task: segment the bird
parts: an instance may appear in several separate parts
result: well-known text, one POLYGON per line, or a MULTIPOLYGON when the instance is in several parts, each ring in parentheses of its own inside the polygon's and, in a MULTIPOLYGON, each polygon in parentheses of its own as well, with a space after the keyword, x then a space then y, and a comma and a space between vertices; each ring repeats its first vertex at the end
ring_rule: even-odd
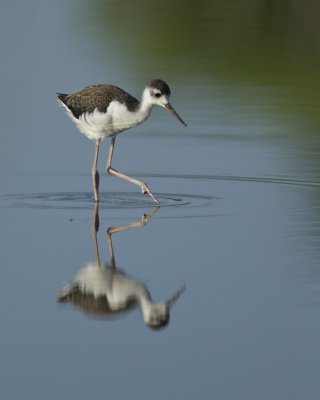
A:
POLYGON ((97 166, 100 144, 103 139, 110 137, 111 141, 106 167, 106 172, 111 175, 132 183, 140 187, 143 194, 148 194, 157 204, 159 201, 146 184, 115 169, 112 165, 112 159, 115 147, 115 143, 116 135, 128 129, 132 128, 145 121, 150 115, 153 106, 158 105, 175 116, 182 124, 186 126, 186 124, 171 105, 169 101, 171 92, 168 84, 164 81, 160 79, 153 79, 148 83, 143 91, 140 101, 122 89, 114 85, 108 84, 99 84, 88 86, 77 92, 68 94, 64 93, 56 93, 56 99, 60 106, 64 108, 67 114, 77 127, 81 133, 85 135, 88 139, 95 141, 95 149, 92 170, 92 174, 94 197, 94 202, 99 202, 99 174, 97 166))

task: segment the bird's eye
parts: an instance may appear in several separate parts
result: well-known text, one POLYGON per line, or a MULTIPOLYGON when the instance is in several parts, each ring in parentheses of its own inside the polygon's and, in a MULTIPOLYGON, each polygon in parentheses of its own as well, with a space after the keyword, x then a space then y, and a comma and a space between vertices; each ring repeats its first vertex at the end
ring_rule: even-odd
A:
POLYGON ((155 93, 155 97, 158 98, 162 97, 161 96, 161 93, 155 93))

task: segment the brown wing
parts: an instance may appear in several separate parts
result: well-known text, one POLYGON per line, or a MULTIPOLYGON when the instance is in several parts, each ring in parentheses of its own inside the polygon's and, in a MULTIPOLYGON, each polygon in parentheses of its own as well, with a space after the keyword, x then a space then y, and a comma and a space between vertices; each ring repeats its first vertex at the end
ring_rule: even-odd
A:
POLYGON ((57 94, 58 99, 65 104, 77 120, 80 115, 86 112, 93 112, 96 108, 101 112, 106 112, 109 105, 112 101, 116 100, 121 103, 125 103, 130 111, 134 111, 139 105, 139 101, 135 98, 123 90, 115 86, 106 84, 100 84, 86 87, 78 92, 70 94, 63 94, 61 93, 57 94))

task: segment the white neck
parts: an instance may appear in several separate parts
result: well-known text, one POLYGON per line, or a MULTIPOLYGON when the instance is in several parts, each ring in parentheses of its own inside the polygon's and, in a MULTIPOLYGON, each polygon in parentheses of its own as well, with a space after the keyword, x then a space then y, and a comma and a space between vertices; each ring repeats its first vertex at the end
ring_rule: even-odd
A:
POLYGON ((148 291, 143 285, 140 285, 136 287, 136 292, 135 294, 138 301, 140 305, 144 320, 148 319, 153 303, 150 295, 148 291))
POLYGON ((139 106, 138 113, 142 116, 144 116, 144 120, 150 115, 152 108, 154 104, 152 101, 148 88, 145 88, 143 92, 141 97, 141 101, 139 106))

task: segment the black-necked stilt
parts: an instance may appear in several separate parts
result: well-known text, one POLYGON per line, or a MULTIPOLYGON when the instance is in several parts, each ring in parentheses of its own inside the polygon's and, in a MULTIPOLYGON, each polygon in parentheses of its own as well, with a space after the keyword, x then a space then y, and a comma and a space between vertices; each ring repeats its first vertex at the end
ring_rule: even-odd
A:
POLYGON ((69 94, 57 93, 57 99, 59 104, 65 108, 69 116, 73 121, 81 132, 90 139, 96 142, 92 173, 94 192, 94 198, 95 202, 99 202, 99 174, 97 168, 97 164, 100 142, 107 137, 111 137, 111 143, 106 168, 107 173, 118 177, 139 186, 144 194, 148 193, 154 201, 159 202, 146 184, 136 179, 130 177, 118 171, 111 166, 115 142, 116 135, 145 121, 148 117, 153 106, 157 105, 162 107, 173 114, 180 122, 186 126, 185 122, 179 116, 169 102, 170 93, 170 89, 167 83, 160 79, 156 79, 149 82, 142 94, 141 102, 123 90, 115 86, 107 84, 101 84, 86 87, 78 92, 69 94))

